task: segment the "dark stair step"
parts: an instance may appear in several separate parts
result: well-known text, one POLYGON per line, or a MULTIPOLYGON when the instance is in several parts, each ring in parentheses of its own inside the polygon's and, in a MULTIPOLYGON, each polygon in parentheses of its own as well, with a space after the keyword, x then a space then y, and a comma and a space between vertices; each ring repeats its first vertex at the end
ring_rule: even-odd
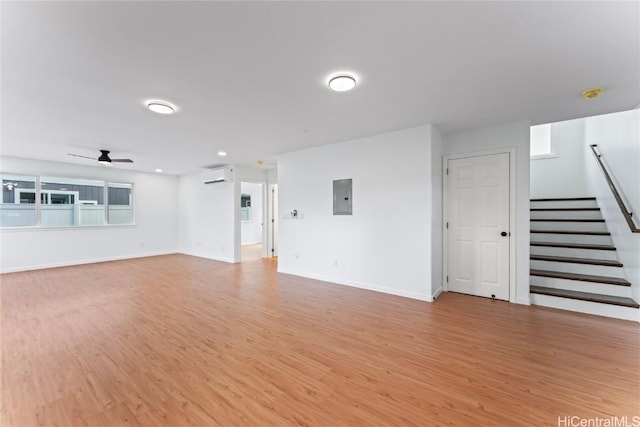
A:
POLYGON ((615 267, 623 267, 623 264, 618 261, 614 260, 608 260, 596 259, 584 258, 564 257, 560 256, 538 255, 531 255, 530 258, 532 260, 570 263, 595 265, 615 267))
POLYGON ((538 218, 540 219, 531 218, 530 221, 545 222, 599 222, 603 223, 606 221, 603 219, 568 219, 564 218, 562 219, 558 219, 538 218))
POLYGON ((594 197, 580 197, 576 198, 544 198, 530 199, 530 201, 535 202, 546 202, 567 201, 594 201, 597 199, 594 197))
POLYGON ((601 209, 597 207, 582 207, 580 208, 532 208, 529 210, 534 211, 598 211, 601 209))
POLYGON ((530 230, 531 233, 557 234, 576 235, 591 235, 606 236, 610 235, 610 232, 602 231, 576 231, 554 230, 530 230))
POLYGON ((615 247, 610 245, 592 244, 573 243, 553 242, 549 242, 531 241, 530 244, 532 246, 540 246, 553 247, 568 248, 583 249, 602 250, 615 251, 616 249, 615 247))
POLYGON ((573 280, 590 282, 608 284, 622 286, 629 286, 632 284, 623 278, 600 276, 565 272, 563 272, 530 269, 530 275, 535 276, 573 280))
POLYGON ((621 306, 635 308, 639 308, 640 306, 637 302, 630 298, 597 294, 584 292, 558 289, 549 288, 532 285, 530 287, 530 292, 536 294, 546 295, 593 302, 602 303, 621 306))

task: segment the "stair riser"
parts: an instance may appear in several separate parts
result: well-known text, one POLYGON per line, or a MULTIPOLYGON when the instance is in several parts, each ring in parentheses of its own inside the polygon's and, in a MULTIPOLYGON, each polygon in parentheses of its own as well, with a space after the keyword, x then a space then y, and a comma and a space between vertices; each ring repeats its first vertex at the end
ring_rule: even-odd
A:
POLYGON ((531 241, 536 242, 551 242, 574 243, 595 244, 608 245, 612 245, 611 237, 607 235, 603 235, 563 234, 531 233, 531 241))
POLYGON ((602 316, 639 322, 640 320, 640 310, 634 308, 624 307, 607 304, 597 303, 566 298, 536 294, 530 295, 531 304, 535 305, 548 307, 602 316))
POLYGON ((530 278, 530 282, 532 285, 550 288, 577 291, 598 294, 624 297, 631 298, 631 287, 580 281, 554 278, 531 275, 530 278))
POLYGON ((543 219, 547 218, 554 219, 601 219, 601 211, 531 211, 529 216, 533 219, 543 219))
POLYGON ((549 222, 545 221, 541 222, 535 221, 531 221, 531 230, 549 230, 572 231, 608 231, 604 222, 549 222))
POLYGON ((530 201, 530 208, 593 208, 598 207, 596 200, 574 200, 570 201, 546 201, 542 202, 538 201, 530 201))
POLYGON ((583 249, 561 248, 542 246, 530 246, 530 250, 531 254, 558 256, 581 258, 587 258, 611 260, 617 260, 617 256, 616 251, 595 250, 589 249, 583 249))
POLYGON ((532 269, 583 274, 602 276, 624 278, 624 272, 623 268, 617 267, 583 264, 559 262, 532 260, 530 262, 530 268, 532 269))

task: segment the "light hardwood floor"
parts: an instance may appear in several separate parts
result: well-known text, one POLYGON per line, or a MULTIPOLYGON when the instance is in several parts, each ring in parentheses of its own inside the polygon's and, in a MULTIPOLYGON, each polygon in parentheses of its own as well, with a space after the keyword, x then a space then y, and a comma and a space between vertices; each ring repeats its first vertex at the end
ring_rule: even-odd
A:
POLYGON ((456 294, 444 294, 433 304, 275 273, 274 260, 261 260, 234 265, 181 255, 165 256, 1 275, 2 341, 2 425, 183 426, 342 426, 410 425, 517 426, 558 425, 558 416, 600 417, 640 415, 640 326, 636 323, 535 307, 527 307, 456 294))
POLYGON ((258 260, 262 258, 262 254, 263 246, 262 244, 249 244, 241 246, 241 258, 242 262, 258 260))

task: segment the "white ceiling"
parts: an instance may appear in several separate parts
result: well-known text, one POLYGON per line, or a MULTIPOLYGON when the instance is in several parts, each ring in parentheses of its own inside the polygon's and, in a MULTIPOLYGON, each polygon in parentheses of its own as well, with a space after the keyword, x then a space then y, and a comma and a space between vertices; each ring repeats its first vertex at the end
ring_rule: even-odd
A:
POLYGON ((256 164, 257 159, 273 165, 278 154, 428 123, 436 124, 444 133, 525 119, 543 123, 635 108, 640 102, 640 3, 636 2, 159 2, 2 2, 1 154, 86 164, 92 161, 67 156, 71 153, 98 157, 98 149, 111 149, 113 157, 131 157, 136 163, 115 167, 149 171, 158 168, 177 175, 216 163, 256 164), (347 69, 360 75, 360 85, 350 93, 334 93, 325 87, 328 74, 347 69), (162 98, 179 105, 179 113, 166 117, 149 112, 142 104, 148 98, 162 98), (580 100, 582 90, 601 85, 605 93, 595 101, 580 100), (220 149, 230 153, 223 161, 216 154, 220 149))

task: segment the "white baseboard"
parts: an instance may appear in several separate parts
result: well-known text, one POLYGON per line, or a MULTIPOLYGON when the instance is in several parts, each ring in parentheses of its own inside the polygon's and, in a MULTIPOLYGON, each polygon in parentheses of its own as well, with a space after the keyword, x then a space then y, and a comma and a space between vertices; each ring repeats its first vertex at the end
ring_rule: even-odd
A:
POLYGON ((516 298, 516 299, 515 303, 525 305, 531 305, 530 297, 527 295, 526 297, 522 297, 516 298))
POLYGON ((177 253, 207 259, 211 260, 224 262, 231 263, 236 263, 241 262, 238 260, 233 259, 235 258, 220 257, 212 256, 208 254, 196 252, 185 251, 181 251, 177 253))
POLYGON ((361 282, 319 275, 311 274, 290 269, 282 268, 278 268, 278 273, 288 274, 328 282, 335 284, 347 286, 374 291, 423 301, 432 302, 433 300, 431 296, 427 294, 418 293, 414 292, 395 289, 361 282))
POLYGON ((0 273, 9 273, 25 271, 72 266, 104 262, 116 261, 129 259, 142 258, 156 256, 175 254, 179 252, 173 251, 164 251, 160 252, 154 252, 124 256, 98 258, 83 260, 79 260, 67 262, 53 263, 29 266, 4 269, 5 268, 0 268, 0 273))

